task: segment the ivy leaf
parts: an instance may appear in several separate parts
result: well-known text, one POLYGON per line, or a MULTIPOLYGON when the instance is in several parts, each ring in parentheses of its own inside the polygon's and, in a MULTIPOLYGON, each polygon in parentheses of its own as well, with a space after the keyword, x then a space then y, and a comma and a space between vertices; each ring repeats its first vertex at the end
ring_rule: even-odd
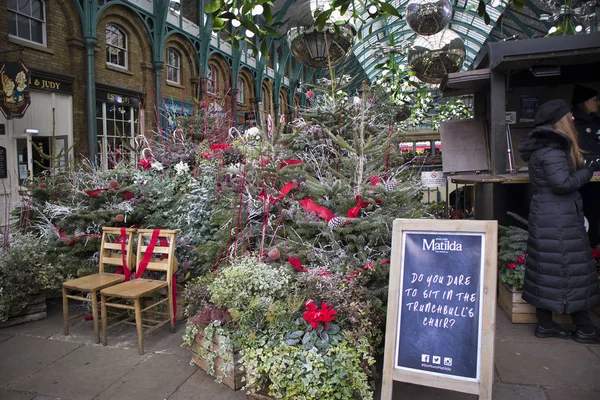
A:
POLYGON ((330 335, 326 332, 322 332, 320 336, 320 337, 323 341, 328 342, 330 341, 330 335))
POLYGON ((329 19, 334 9, 330 9, 325 11, 318 15, 316 19, 314 24, 317 28, 317 30, 322 31, 324 28, 326 23, 329 19))
POLYGON ((267 23, 272 23, 273 17, 271 9, 268 5, 266 5, 262 8, 264 9, 263 14, 264 17, 267 23))
POLYGON ((396 8, 395 8, 390 4, 386 2, 381 2, 379 5, 381 10, 386 13, 392 16, 394 16, 400 19, 402 19, 401 15, 396 8))
POLYGON ((218 17, 214 18, 213 19, 213 25, 212 29, 215 30, 222 30, 225 26, 225 20, 218 17))
POLYGON ((340 326, 334 323, 331 323, 330 322, 328 331, 329 335, 334 335, 340 332, 340 326))
POLYGON ((297 339, 286 339, 285 342, 285 344, 289 346, 293 346, 299 343, 299 340, 297 339))
POLYGON ((305 345, 310 341, 310 333, 308 332, 306 332, 303 337, 302 340, 302 344, 305 345))
POLYGON ((205 13, 210 14, 211 14, 219 10, 223 5, 223 0, 213 0, 213 1, 206 5, 205 8, 205 13))
POLYGON ((298 330, 293 332, 288 335, 288 338, 293 339, 298 339, 304 335, 305 334, 304 331, 300 330, 298 330))
POLYGON ((279 33, 274 29, 270 26, 265 25, 261 25, 262 29, 270 36, 274 38, 278 38, 279 37, 279 33))

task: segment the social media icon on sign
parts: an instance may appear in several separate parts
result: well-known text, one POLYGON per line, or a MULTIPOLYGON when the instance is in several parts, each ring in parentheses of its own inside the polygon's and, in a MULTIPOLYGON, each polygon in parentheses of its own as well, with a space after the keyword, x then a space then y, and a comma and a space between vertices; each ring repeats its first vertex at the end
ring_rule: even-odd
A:
POLYGON ((421 357, 421 361, 427 363, 429 362, 430 358, 431 357, 427 354, 422 354, 421 357))
POLYGON ((447 366, 452 366, 452 358, 446 357, 444 357, 444 365, 447 366))
POLYGON ((440 364, 441 362, 441 357, 439 356, 433 356, 433 364, 440 364))

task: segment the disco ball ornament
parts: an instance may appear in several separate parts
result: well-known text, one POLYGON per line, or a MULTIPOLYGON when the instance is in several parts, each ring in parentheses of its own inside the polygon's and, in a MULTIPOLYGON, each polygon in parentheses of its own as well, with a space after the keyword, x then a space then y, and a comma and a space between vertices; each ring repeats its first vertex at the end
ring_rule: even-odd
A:
POLYGON ((437 34, 430 36, 421 36, 417 38, 408 53, 408 62, 419 80, 427 83, 436 84, 440 83, 445 74, 457 72, 461 70, 466 54, 464 42, 457 33, 449 29, 447 29, 437 34))
POLYGON ((450 0, 410 0, 406 9, 406 20, 411 29, 420 35, 426 36, 435 34, 443 30, 448 24, 452 16, 452 4, 450 0))
POLYGON ((300 26, 289 29, 287 36, 288 43, 293 55, 306 66, 318 69, 328 68, 330 61, 332 67, 341 63, 346 59, 352 48, 354 43, 354 28, 349 24, 337 26, 337 33, 335 27, 331 25, 325 27, 324 31, 318 31, 315 26, 308 27, 300 26))
POLYGON ((411 114, 412 111, 410 105, 406 103, 402 104, 404 105, 399 106, 399 107, 396 112, 395 117, 395 121, 397 122, 401 122, 409 118, 411 114))

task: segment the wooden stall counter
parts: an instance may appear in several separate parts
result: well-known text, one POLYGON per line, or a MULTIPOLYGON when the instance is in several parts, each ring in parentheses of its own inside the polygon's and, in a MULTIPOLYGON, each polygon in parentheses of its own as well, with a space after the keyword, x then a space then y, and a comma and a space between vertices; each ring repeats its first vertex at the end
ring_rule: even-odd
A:
MULTIPOLYGON (((492 183, 513 184, 529 183, 529 177, 527 173, 519 173, 515 175, 507 174, 498 175, 486 174, 472 174, 450 175, 451 182, 458 184, 492 183)), ((600 182, 600 174, 596 174, 592 177, 591 182, 600 182)))

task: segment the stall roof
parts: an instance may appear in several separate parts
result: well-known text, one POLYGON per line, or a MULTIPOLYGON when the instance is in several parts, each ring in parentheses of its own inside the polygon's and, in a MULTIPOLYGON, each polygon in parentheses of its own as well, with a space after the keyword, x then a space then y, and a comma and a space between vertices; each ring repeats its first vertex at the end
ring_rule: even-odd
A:
POLYGON ((488 42, 479 54, 474 63, 475 69, 486 68, 496 71, 520 70, 529 69, 533 66, 545 63, 561 66, 579 64, 591 64, 600 62, 600 32, 582 35, 572 35, 502 42, 488 42))

